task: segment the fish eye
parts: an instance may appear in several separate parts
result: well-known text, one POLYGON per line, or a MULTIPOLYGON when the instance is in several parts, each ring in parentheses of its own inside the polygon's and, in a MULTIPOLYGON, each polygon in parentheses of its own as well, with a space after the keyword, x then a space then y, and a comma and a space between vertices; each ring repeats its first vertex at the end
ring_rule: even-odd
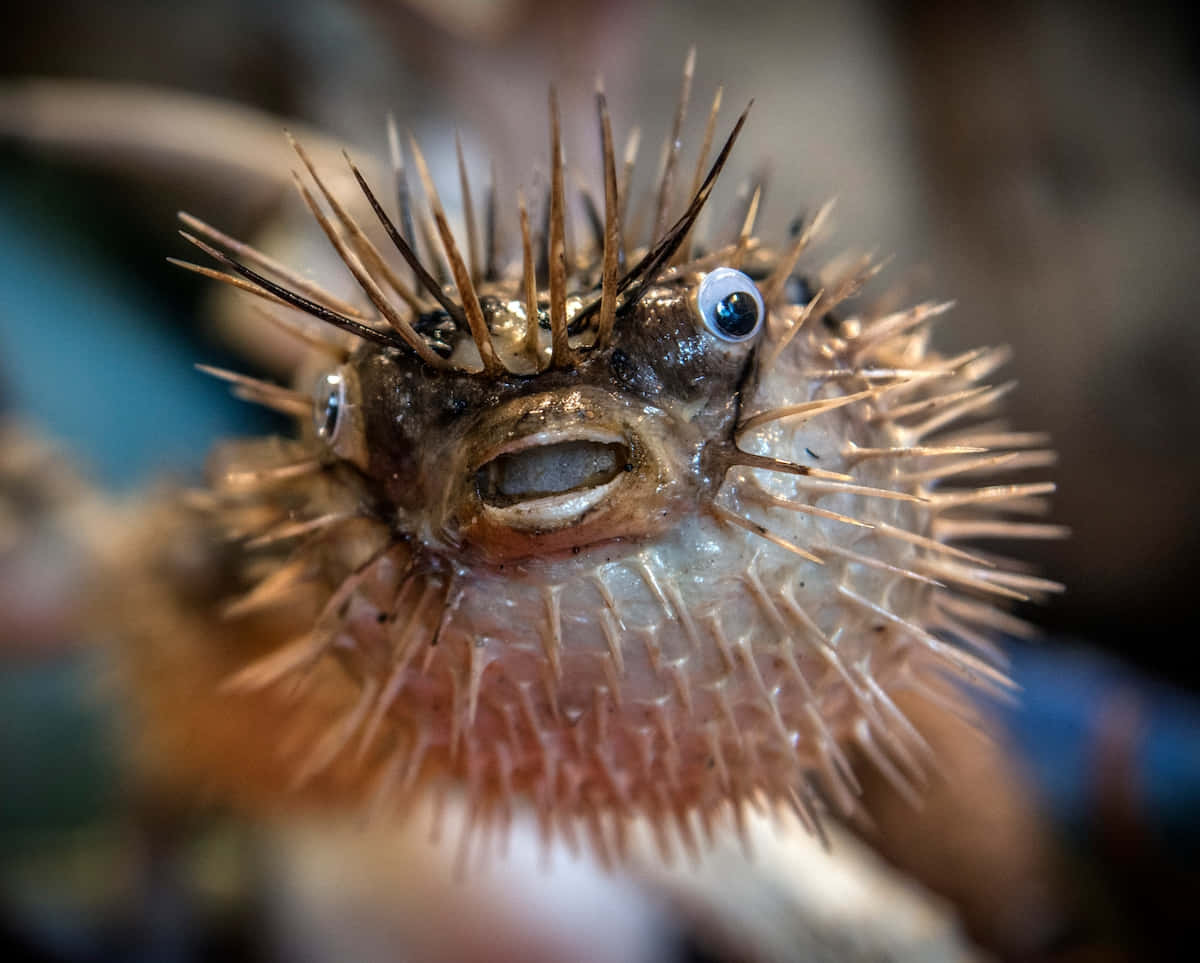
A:
POLYGON ((313 424, 317 436, 328 444, 333 446, 341 425, 346 406, 346 385, 344 376, 338 372, 331 372, 326 374, 319 380, 314 393, 313 424))
POLYGON ((719 339, 729 342, 745 342, 759 331, 765 317, 765 308, 759 291, 750 277, 738 270, 722 267, 714 270, 705 276, 699 287, 696 298, 697 307, 706 328, 719 339))

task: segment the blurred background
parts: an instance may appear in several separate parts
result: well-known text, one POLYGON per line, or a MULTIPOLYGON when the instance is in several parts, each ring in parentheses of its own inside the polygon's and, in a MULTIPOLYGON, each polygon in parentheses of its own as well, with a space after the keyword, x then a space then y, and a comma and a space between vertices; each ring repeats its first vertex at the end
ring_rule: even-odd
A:
MULTIPOLYGON (((0 409, 59 443, 87 479, 122 493, 166 474, 194 478, 211 439, 277 427, 192 370, 193 360, 244 367, 258 346, 240 342, 220 293, 162 260, 190 254, 173 230, 180 207, 295 264, 315 259, 297 236, 282 126, 316 131, 364 156, 382 153, 387 112, 424 143, 449 201, 455 129, 480 180, 494 160, 502 198, 535 184, 546 157, 545 87, 557 84, 572 164, 594 170, 592 87, 603 74, 620 142, 634 122, 642 126, 641 176, 648 180, 669 122, 688 45, 699 53, 688 131, 694 143, 716 85, 725 84, 724 127, 754 97, 751 120, 724 180, 727 199, 746 175, 768 174, 761 235, 777 239, 796 216, 837 195, 836 241, 892 258, 884 280, 958 302, 938 334, 948 352, 996 342, 1013 346, 1011 414, 1017 428, 1050 431, 1059 454, 1054 520, 1072 528, 1070 540, 1021 546, 1067 593, 1022 615, 1044 628, 1046 639, 1012 648, 1025 707, 1003 713, 1041 850, 1012 885, 1032 887, 1020 914, 998 889, 1003 877, 962 871, 968 850, 930 866, 937 821, 904 816, 886 854, 957 902, 973 938, 1004 959, 1181 959, 1200 933, 1187 895, 1200 891, 1200 719, 1194 584, 1200 561, 1200 328, 1194 284, 1200 245, 1200 38, 1185 5, 1041 0, 1026 3, 878 2, 543 2, 539 0, 297 0, 293 3, 46 0, 0 12, 0 409)), ((21 536, 0 547, 0 635, 6 666, 0 678, 0 939, 50 959, 205 958, 206 941, 231 940, 222 953, 251 960, 256 864, 232 827, 159 825, 128 797, 93 680, 97 664, 56 610, 71 590, 70 532, 38 521, 74 498, 72 487, 17 483, 21 536), (162 914, 198 905, 214 919, 149 930, 192 934, 176 942, 146 939, 147 904, 110 895, 154 892, 161 838, 189 841, 187 877, 204 898, 163 902, 162 914), (116 919, 112 905, 141 908, 116 919)), ((26 461, 62 479, 69 470, 44 452, 26 461)))

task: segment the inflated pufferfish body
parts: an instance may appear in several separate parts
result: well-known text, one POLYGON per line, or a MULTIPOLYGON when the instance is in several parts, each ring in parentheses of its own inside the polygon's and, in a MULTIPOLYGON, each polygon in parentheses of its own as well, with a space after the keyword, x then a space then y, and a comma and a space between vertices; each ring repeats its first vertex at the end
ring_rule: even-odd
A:
POLYGON ((623 228, 632 151, 619 178, 605 99, 597 99, 604 172, 603 203, 584 198, 595 233, 588 251, 568 252, 561 147, 551 94, 551 181, 543 253, 520 202, 522 254, 510 271, 499 269, 493 195, 481 245, 463 173, 468 233, 461 252, 415 143, 411 149, 431 207, 419 245, 397 142, 398 216, 389 215, 353 164, 352 170, 399 259, 385 253, 329 189, 303 150, 302 195, 364 292, 364 307, 343 302, 258 252, 187 216, 188 236, 230 272, 203 270, 327 323, 314 326, 299 314, 274 318, 311 345, 312 363, 298 392, 222 372, 243 396, 299 416, 302 440, 237 442, 217 453, 211 486, 186 523, 221 561, 223 575, 202 599, 184 598, 160 564, 138 595, 132 674, 143 673, 142 728, 161 755, 224 791, 263 800, 290 788, 395 810, 429 784, 461 787, 480 819, 506 818, 515 799, 528 799, 549 828, 588 825, 598 848, 620 847, 629 819, 673 820, 686 840, 721 807, 785 801, 809 819, 818 793, 851 810, 857 785, 841 746, 853 741, 905 792, 923 779, 928 748, 892 699, 902 689, 952 702, 948 675, 990 688, 1010 685, 987 649, 986 629, 1017 624, 989 603, 1057 587, 954 546, 961 537, 1045 534, 1006 515, 1035 510, 1050 484, 945 487, 941 480, 1046 462, 1035 436, 970 424, 1005 390, 979 384, 1003 361, 1003 351, 982 350, 947 359, 927 349, 929 322, 944 305, 857 316, 843 303, 872 272, 864 261, 805 280, 796 267, 823 215, 800 227, 782 250, 768 250, 752 235, 759 195, 752 193, 739 233, 727 241, 694 237, 695 225, 746 117, 744 113, 706 174, 707 138, 681 215, 673 212, 681 105, 643 248, 623 228))

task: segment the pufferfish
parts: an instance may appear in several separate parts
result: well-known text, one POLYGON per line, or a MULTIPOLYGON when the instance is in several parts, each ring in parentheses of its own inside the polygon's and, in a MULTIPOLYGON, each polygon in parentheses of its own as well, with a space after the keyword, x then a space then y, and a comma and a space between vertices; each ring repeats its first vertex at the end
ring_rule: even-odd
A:
POLYGON ((948 305, 857 311, 855 294, 875 270, 867 260, 800 268, 827 211, 797 223, 778 249, 754 236, 760 190, 748 191, 731 237, 706 235, 696 226, 748 116, 743 113, 710 164, 721 93, 717 91, 687 193, 678 142, 692 80, 688 69, 657 185, 641 213, 629 214, 636 134, 619 166, 604 92, 595 95, 603 185, 582 195, 591 238, 572 248, 557 100, 550 92, 550 188, 540 233, 518 197, 519 250, 503 251, 497 193, 490 192, 481 232, 459 148, 466 240, 454 234, 418 144, 408 145, 429 209, 416 212, 399 138, 390 130, 397 199, 392 214, 348 155, 345 159, 377 226, 357 217, 298 143, 297 190, 363 295, 350 302, 188 214, 183 234, 219 266, 184 265, 255 294, 306 352, 293 388, 209 368, 243 397, 296 417, 297 437, 229 442, 212 456, 209 487, 171 502, 132 551, 118 591, 131 717, 145 754, 171 780, 249 804, 359 807, 386 818, 437 791, 461 796, 472 828, 503 826, 519 806, 533 810, 548 836, 585 837, 604 856, 622 853, 631 824, 641 820, 691 846, 720 814, 786 805, 811 825, 826 805, 852 814, 859 789, 849 749, 913 796, 937 761, 900 704, 915 695, 966 712, 960 682, 998 693, 1013 687, 987 634, 1024 626, 996 605, 1061 588, 998 556, 961 547, 963 539, 1041 537, 1052 527, 1021 517, 1041 513, 1051 482, 969 485, 960 479, 1047 464, 1042 438, 987 419, 1010 386, 983 383, 1006 358, 1002 348, 945 356, 930 348, 930 324, 948 305))

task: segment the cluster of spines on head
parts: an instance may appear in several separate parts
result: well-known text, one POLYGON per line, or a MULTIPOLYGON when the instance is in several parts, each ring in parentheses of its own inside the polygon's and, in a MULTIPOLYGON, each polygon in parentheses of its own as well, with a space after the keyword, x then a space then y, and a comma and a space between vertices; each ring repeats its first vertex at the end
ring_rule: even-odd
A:
MULTIPOLYGON (((568 248, 568 209, 557 95, 549 91, 550 180, 542 245, 531 236, 527 206, 520 191, 517 204, 522 242, 521 288, 528 328, 516 372, 496 350, 480 300, 480 284, 498 279, 498 235, 501 213, 494 185, 487 191, 485 253, 480 253, 478 222, 460 140, 456 143, 466 231, 466 254, 453 232, 418 142, 409 136, 409 150, 429 206, 426 215, 415 212, 403 152, 394 124, 389 120, 389 142, 396 189, 396 219, 389 215, 355 162, 343 151, 346 163, 383 230, 411 272, 406 277, 390 263, 349 210, 328 187, 305 148, 287 135, 310 181, 292 172, 299 194, 372 306, 365 311, 339 298, 247 244, 241 243, 190 215, 182 214, 184 237, 215 260, 224 271, 178 261, 181 266, 303 312, 357 338, 385 347, 408 348, 432 368, 470 370, 494 377, 573 365, 580 353, 600 350, 610 343, 617 313, 632 307, 664 271, 692 260, 694 229, 745 122, 750 107, 743 111, 705 174, 722 93, 715 95, 695 173, 682 213, 670 220, 679 167, 680 133, 690 95, 695 51, 688 55, 680 99, 668 139, 653 205, 650 240, 644 247, 630 248, 631 231, 624 225, 639 137, 636 129, 627 143, 620 176, 606 96, 597 81, 596 111, 602 162, 602 214, 592 191, 582 189, 582 201, 593 234, 592 257, 577 261, 568 248), (470 334, 479 359, 453 363, 415 329, 418 317, 438 307, 470 334), (568 284, 587 274, 593 279, 588 302, 568 319, 568 284), (547 312, 552 340, 548 359, 541 350, 537 326, 547 312), (549 312, 539 310, 540 288, 546 287, 549 312), (310 186, 324 198, 323 208, 310 186)), ((726 254, 745 250, 748 236, 745 232, 726 254)))

